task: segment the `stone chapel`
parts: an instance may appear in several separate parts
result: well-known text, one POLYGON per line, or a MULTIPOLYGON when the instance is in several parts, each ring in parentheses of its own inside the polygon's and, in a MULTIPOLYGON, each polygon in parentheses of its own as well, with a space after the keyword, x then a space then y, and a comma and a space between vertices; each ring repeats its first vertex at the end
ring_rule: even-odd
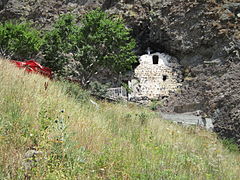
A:
POLYGON ((128 82, 129 87, 132 91, 128 96, 128 100, 137 99, 159 99, 168 96, 170 92, 175 91, 181 87, 181 83, 182 77, 181 73, 180 66, 177 62, 176 58, 174 58, 166 54, 157 52, 156 53, 150 54, 150 53, 143 55, 139 58, 139 63, 140 63, 137 67, 134 72, 134 76, 132 80, 128 82))

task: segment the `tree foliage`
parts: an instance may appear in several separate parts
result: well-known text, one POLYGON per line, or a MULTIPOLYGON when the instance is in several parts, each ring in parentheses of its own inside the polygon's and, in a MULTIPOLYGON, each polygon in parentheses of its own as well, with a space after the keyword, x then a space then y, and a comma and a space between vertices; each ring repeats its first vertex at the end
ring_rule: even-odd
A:
POLYGON ((68 64, 69 62, 69 53, 70 53, 74 50, 76 43, 76 32, 77 32, 79 28, 76 24, 74 16, 70 14, 65 14, 67 15, 62 15, 59 19, 55 24, 52 30, 46 32, 44 39, 45 39, 45 44, 44 42, 43 49, 44 59, 43 64, 51 68, 56 72, 60 74, 64 74, 64 66, 68 64))
POLYGON ((109 17, 106 13, 99 10, 94 10, 86 14, 83 18, 80 26, 78 26, 73 16, 68 14, 61 17, 54 26, 53 30, 47 33, 45 37, 45 44, 43 49, 43 53, 45 57, 44 65, 52 68, 55 72, 66 73, 79 80, 85 85, 93 75, 98 73, 105 69, 109 69, 110 72, 116 73, 123 72, 131 68, 131 64, 136 60, 133 50, 136 44, 133 38, 131 38, 130 29, 126 28, 122 20, 114 17, 109 17))
POLYGON ((137 61, 133 51, 136 45, 135 41, 131 36, 131 30, 126 27, 122 19, 118 18, 115 16, 110 16, 106 13, 100 10, 94 10, 86 14, 81 20, 80 25, 77 24, 74 16, 70 14, 62 15, 50 31, 46 31, 44 35, 41 36, 40 31, 31 28, 30 23, 18 23, 8 22, 0 24, 0 56, 2 56, 13 59, 25 59, 32 58, 41 51, 44 57, 42 64, 50 68, 59 75, 69 75, 75 79, 79 80, 83 85, 87 84, 93 75, 107 70, 109 72, 113 74, 119 74, 131 68, 131 64, 137 61))
POLYGON ((31 28, 31 27, 29 23, 21 22, 23 23, 15 22, 7 22, 3 23, 0 23, 0 56, 7 57, 5 58, 20 59, 26 59, 31 58, 38 53, 43 42, 42 38, 40 37, 40 33, 38 30, 31 28))
POLYGON ((99 73, 102 69, 108 68, 111 72, 118 73, 123 72, 131 68, 131 64, 137 60, 132 50, 135 48, 136 44, 133 38, 131 38, 130 29, 126 28, 123 22, 120 18, 112 17, 108 16, 105 12, 98 10, 94 10, 85 15, 82 21, 82 26, 78 34, 77 39, 77 49, 74 55, 74 59, 79 62, 79 68, 80 68, 85 81, 89 80, 93 74, 99 73))

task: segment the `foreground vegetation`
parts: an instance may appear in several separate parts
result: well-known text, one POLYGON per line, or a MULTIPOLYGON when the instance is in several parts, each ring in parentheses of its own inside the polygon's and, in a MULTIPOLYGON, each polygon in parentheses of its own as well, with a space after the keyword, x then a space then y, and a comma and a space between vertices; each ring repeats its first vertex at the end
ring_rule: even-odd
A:
POLYGON ((231 153, 223 147, 214 134, 195 127, 182 127, 162 120, 154 113, 146 109, 132 104, 120 103, 113 104, 99 101, 97 106, 90 102, 91 97, 77 86, 65 82, 55 82, 35 74, 27 74, 10 65, 7 61, 0 60, 0 155, 0 179, 127 179, 228 179, 238 179, 240 175, 239 161, 240 157, 239 153, 231 153), (27 155, 31 150, 36 152, 34 156, 27 155))

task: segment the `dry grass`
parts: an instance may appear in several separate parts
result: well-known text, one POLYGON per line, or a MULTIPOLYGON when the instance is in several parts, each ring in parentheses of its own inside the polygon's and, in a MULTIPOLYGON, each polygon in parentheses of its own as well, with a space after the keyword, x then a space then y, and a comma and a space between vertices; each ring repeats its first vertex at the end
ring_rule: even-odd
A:
POLYGON ((240 175, 239 161, 240 157, 239 153, 231 153, 225 149, 214 134, 195 127, 182 127, 162 120, 154 113, 144 108, 131 104, 121 103, 113 104, 105 102, 98 102, 101 108, 97 108, 89 102, 89 96, 83 91, 79 89, 80 95, 80 100, 70 96, 65 83, 55 82, 35 74, 27 74, 17 69, 4 60, 0 60, 0 155, 0 179, 22 179, 26 178, 35 179, 204 179, 238 179, 240 175), (32 168, 27 170, 23 168, 24 156, 27 150, 33 147, 44 153, 33 164, 32 168))

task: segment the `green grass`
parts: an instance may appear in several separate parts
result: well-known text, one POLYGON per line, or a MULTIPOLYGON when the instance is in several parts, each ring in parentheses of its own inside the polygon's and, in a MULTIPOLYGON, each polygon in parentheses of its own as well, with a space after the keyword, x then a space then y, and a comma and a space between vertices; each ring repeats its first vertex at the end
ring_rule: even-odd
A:
POLYGON ((0 179, 102 179, 166 179, 170 180, 215 179, 240 179, 240 157, 239 152, 230 152, 224 147, 214 134, 196 127, 183 127, 160 119, 156 113, 130 103, 110 103, 97 101, 99 108, 90 103, 90 99, 94 100, 88 93, 82 90, 78 86, 63 82, 55 82, 35 74, 28 74, 12 66, 4 60, 0 60, 0 179), (34 158, 30 168, 25 168, 24 163, 28 160, 24 156, 27 151, 34 148, 42 153, 34 158))

